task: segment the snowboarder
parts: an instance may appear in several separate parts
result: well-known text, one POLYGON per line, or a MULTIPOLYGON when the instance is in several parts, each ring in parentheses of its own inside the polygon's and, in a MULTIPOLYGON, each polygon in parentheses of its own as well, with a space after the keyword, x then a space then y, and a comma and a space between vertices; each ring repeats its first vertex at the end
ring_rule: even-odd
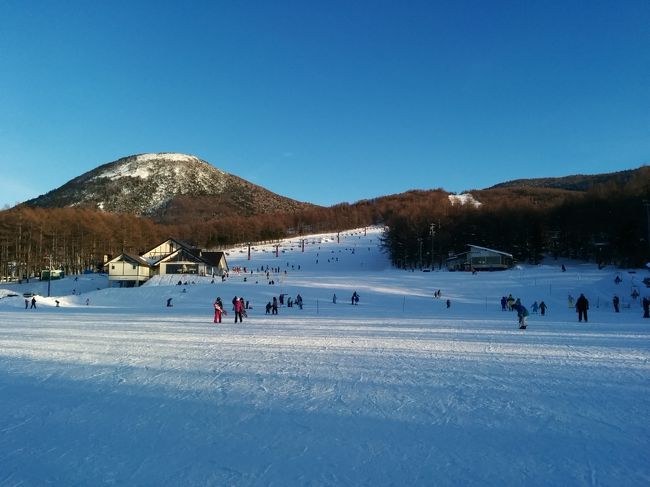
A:
POLYGON ((585 322, 588 322, 587 312, 589 308, 589 304, 587 298, 581 293, 575 304, 575 307, 578 314, 579 322, 582 322, 583 316, 585 322))
POLYGON ((526 321, 526 317, 528 316, 528 312, 526 308, 521 304, 517 303, 513 305, 513 309, 517 312, 519 328, 522 329, 526 329, 527 326, 526 321))
POLYGON ((449 308, 450 308, 451 303, 450 299, 447 299, 446 302, 446 307, 449 308))
POLYGON ((619 311, 619 305, 620 301, 618 296, 616 295, 614 295, 613 300, 613 304, 615 312, 618 313, 619 311))
POLYGON ((214 323, 221 323, 222 321, 222 311, 223 313, 222 303, 219 297, 215 300, 215 301, 213 306, 215 311, 214 318, 214 323))
POLYGON ((166 306, 169 307, 173 307, 172 302, 172 298, 168 298, 167 301, 167 302, 166 306))

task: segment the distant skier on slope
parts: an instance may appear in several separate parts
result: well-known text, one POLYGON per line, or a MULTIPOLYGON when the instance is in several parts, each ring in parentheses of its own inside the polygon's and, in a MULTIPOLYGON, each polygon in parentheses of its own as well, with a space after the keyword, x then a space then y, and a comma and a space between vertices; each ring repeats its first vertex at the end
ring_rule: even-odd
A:
POLYGON ((544 301, 541 301, 539 305, 539 308, 542 316, 545 316, 545 311, 546 313, 547 306, 544 301))

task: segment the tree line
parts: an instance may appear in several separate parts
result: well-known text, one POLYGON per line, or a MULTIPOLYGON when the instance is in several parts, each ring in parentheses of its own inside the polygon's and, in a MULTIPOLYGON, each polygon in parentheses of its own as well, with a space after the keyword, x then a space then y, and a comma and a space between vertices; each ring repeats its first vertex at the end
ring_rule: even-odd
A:
POLYGON ((606 183, 595 185, 583 192, 556 188, 518 187, 472 191, 473 196, 481 202, 480 206, 453 204, 442 191, 437 197, 419 198, 387 215, 385 221, 387 228, 385 243, 394 265, 406 268, 443 266, 450 255, 465 250, 468 243, 511 253, 517 261, 538 264, 546 254, 556 258, 561 256, 598 263, 602 265, 612 264, 624 267, 639 267, 650 261, 650 177, 650 168, 644 166, 626 181, 613 179, 606 183))
POLYGON ((644 201, 650 203, 650 168, 643 167, 628 181, 615 180, 596 185, 585 191, 575 191, 557 188, 511 187, 471 191, 480 205, 454 203, 443 189, 409 192, 329 207, 315 207, 300 211, 244 216, 219 216, 218 211, 184 214, 180 223, 162 223, 146 218, 81 208, 44 209, 19 206, 0 212, 0 276, 31 277, 50 267, 63 270, 69 274, 100 270, 105 260, 123 253, 141 254, 170 237, 204 248, 217 249, 248 242, 272 242, 288 236, 340 231, 382 223, 386 228, 383 244, 394 265, 401 268, 442 267, 451 253, 464 251, 468 243, 512 253, 519 262, 539 263, 544 255, 561 256, 627 267, 639 266, 650 260, 648 237, 648 216, 644 201))

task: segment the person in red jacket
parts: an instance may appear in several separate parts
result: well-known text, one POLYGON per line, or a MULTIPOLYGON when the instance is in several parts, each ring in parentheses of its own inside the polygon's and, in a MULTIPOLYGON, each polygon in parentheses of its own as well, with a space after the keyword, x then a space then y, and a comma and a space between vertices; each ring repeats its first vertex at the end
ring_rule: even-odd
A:
POLYGON ((237 323, 239 318, 239 322, 243 322, 243 317, 244 303, 242 299, 236 299, 238 300, 234 300, 235 316, 235 323, 237 323))
POLYGON ((214 323, 221 323, 222 321, 223 306, 220 298, 218 297, 215 302, 214 305, 215 314, 214 315, 214 323))

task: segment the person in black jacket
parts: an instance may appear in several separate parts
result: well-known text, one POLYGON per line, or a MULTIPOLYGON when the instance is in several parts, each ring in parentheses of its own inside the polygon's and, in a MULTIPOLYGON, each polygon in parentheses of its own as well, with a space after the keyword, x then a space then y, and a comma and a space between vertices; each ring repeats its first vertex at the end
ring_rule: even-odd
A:
POLYGON ((583 316, 585 322, 588 322, 587 312, 589 308, 589 304, 587 298, 581 293, 575 304, 575 307, 578 314, 579 322, 582 322, 583 316))

